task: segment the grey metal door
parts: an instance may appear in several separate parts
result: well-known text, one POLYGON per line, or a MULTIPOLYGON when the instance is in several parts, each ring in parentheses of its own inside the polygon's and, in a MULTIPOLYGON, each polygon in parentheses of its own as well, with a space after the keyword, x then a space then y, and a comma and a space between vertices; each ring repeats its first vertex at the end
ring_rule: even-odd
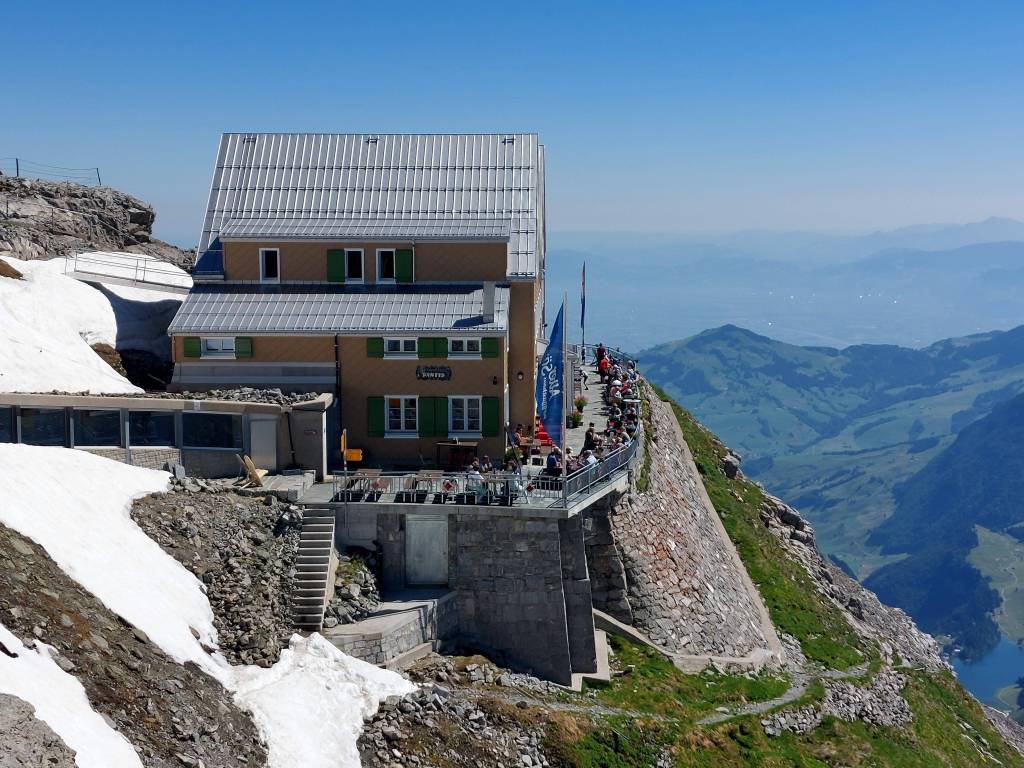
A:
POLYGON ((406 583, 411 586, 435 586, 448 585, 448 524, 446 515, 419 515, 409 514, 406 518, 405 545, 405 559, 406 583))

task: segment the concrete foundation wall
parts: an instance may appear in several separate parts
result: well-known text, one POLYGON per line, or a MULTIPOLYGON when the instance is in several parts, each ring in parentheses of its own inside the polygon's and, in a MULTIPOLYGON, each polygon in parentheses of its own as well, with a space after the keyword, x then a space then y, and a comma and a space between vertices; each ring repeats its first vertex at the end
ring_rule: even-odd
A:
POLYGON ((576 516, 565 520, 560 520, 558 524, 564 599, 572 672, 593 672, 597 666, 591 583, 588 572, 581 517, 576 516))
POLYGON ((563 684, 570 684, 572 668, 560 551, 559 525, 557 520, 518 518, 483 518, 470 514, 451 515, 449 531, 450 585, 456 592, 460 639, 467 644, 498 656, 507 663, 529 669, 536 675, 563 684))

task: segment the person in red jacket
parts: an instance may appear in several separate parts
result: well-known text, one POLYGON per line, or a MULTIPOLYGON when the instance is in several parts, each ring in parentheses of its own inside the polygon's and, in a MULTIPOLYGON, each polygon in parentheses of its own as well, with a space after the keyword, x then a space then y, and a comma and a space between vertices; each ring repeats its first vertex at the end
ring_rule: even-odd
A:
POLYGON ((604 356, 599 359, 598 368, 602 383, 606 382, 610 367, 610 361, 608 357, 604 356))

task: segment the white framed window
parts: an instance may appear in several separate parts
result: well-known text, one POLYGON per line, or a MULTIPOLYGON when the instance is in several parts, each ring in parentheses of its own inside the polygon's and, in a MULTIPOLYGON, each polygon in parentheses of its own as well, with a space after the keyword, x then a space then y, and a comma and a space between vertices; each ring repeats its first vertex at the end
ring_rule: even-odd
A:
POLYGON ((260 248, 259 253, 260 275, 261 282, 276 283, 280 283, 280 251, 276 248, 260 248))
POLYGON ((235 358, 235 337, 202 337, 201 357, 235 358))
POLYGON ((400 395, 385 396, 386 410, 386 434, 397 435, 403 435, 416 434, 418 429, 417 406, 417 397, 400 395))
POLYGON ((417 355, 417 338, 385 338, 385 357, 411 357, 417 355))
POLYGON ((468 434, 477 435, 481 433, 481 396, 449 396, 449 432, 453 434, 468 434))
POLYGON ((481 353, 481 342, 480 338, 449 338, 449 354, 453 356, 462 356, 479 357, 481 353))
POLYGON ((364 283, 364 253, 362 249, 345 249, 345 281, 348 283, 364 283))
POLYGON ((396 253, 395 249, 377 249, 377 282, 394 282, 396 278, 396 253))

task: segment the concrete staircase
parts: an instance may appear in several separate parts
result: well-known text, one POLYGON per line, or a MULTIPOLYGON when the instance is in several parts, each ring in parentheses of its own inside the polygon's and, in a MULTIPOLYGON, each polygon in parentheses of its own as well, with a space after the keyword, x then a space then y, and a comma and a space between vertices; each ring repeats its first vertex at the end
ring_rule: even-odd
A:
POLYGON ((326 602, 329 597, 329 580, 331 576, 335 529, 335 515, 330 509, 305 508, 303 515, 303 522, 296 564, 297 576, 292 598, 293 622, 298 629, 312 632, 321 630, 326 602))

